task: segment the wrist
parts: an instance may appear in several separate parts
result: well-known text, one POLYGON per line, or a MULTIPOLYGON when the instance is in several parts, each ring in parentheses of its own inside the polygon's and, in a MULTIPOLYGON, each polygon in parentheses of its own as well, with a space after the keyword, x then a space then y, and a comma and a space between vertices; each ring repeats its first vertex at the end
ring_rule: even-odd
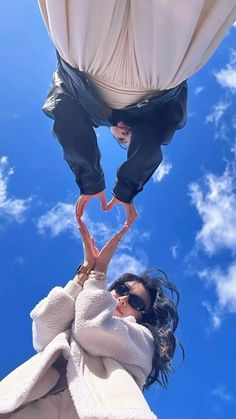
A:
POLYGON ((106 274, 108 266, 106 264, 98 263, 100 262, 96 263, 93 269, 93 271, 100 272, 106 274))
POLYGON ((76 270, 76 274, 78 275, 83 273, 84 274, 90 275, 89 274, 90 272, 93 268, 94 267, 87 262, 82 263, 84 264, 80 264, 76 270))
POLYGON ((76 275, 74 279, 74 282, 82 286, 82 288, 85 282, 88 278, 88 274, 82 273, 80 273, 76 275))
POLYGON ((89 276, 90 279, 93 279, 101 281, 106 281, 106 274, 103 272, 96 271, 92 270, 89 276))
POLYGON ((83 286, 85 281, 87 280, 90 273, 92 269, 92 268, 86 260, 83 264, 80 264, 76 270, 76 274, 74 280, 76 283, 82 286, 83 286))

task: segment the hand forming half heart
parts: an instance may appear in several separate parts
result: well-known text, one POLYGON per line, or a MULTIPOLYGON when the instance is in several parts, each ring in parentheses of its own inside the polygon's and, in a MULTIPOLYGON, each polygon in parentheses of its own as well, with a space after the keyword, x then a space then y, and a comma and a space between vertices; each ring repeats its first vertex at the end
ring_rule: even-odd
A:
POLYGON ((127 215, 126 221, 124 225, 127 225, 129 228, 131 225, 137 217, 137 213, 133 202, 129 203, 126 203, 121 201, 114 197, 113 197, 109 203, 106 203, 106 198, 104 192, 99 192, 101 193, 90 195, 88 195, 82 194, 79 198, 76 203, 76 218, 78 222, 79 223, 83 215, 84 210, 86 205, 88 204, 90 200, 94 198, 98 198, 101 202, 101 207, 104 211, 108 211, 112 209, 115 205, 119 204, 123 205, 126 212, 126 217, 127 215))

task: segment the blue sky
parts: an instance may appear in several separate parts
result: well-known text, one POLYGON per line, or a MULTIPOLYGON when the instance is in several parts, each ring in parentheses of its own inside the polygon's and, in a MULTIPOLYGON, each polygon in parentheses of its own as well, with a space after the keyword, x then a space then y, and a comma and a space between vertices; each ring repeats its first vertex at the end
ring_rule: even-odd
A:
MULTIPOLYGON (((175 357, 176 372, 171 378, 167 392, 155 386, 146 393, 147 400, 159 418, 176 419, 234 418, 236 405, 234 356, 236 352, 235 327, 236 299, 236 134, 236 98, 236 28, 233 27, 211 60, 189 83, 189 115, 187 127, 178 133, 170 145, 162 149, 166 159, 158 171, 135 201, 140 217, 116 253, 109 274, 111 280, 122 271, 139 271, 146 267, 159 267, 165 270, 172 281, 176 283, 181 293, 179 339, 185 348, 186 356, 183 366, 179 367, 179 357, 175 357)), ((1 275, 0 303, 1 323, 1 378, 33 354, 29 311, 53 286, 65 284, 73 275, 82 258, 82 251, 74 220, 74 204, 78 195, 78 190, 71 173, 63 159, 60 147, 51 134, 51 121, 44 116, 40 109, 49 87, 52 74, 55 68, 55 54, 41 19, 36 2, 24 0, 0 4, 1 74, 0 198, 0 253, 1 275)), ((106 215, 100 212, 98 202, 94 201, 87 209, 86 220, 100 247, 125 219, 121 207, 106 215)), ((125 157, 125 152, 117 146, 105 128, 99 128, 97 132, 102 153, 102 163, 106 176, 108 200, 115 181, 116 169, 125 157)))

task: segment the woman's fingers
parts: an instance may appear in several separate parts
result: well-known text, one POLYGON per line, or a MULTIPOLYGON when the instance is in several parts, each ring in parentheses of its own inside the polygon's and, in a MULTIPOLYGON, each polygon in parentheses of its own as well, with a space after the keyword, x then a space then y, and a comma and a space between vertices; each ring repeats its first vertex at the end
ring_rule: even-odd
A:
POLYGON ((89 245, 91 248, 91 237, 87 229, 85 224, 81 221, 80 220, 79 226, 79 230, 82 237, 83 241, 85 245, 89 245))
POLYGON ((122 229, 111 238, 105 245, 101 251, 99 255, 103 254, 102 253, 106 254, 107 253, 110 257, 110 253, 114 253, 120 241, 127 232, 129 228, 127 225, 124 225, 122 229))
POLYGON ((95 245, 95 243, 93 237, 91 237, 93 248, 93 252, 95 257, 97 257, 99 255, 99 251, 95 245))
POLYGON ((87 243, 88 242, 88 238, 86 232, 83 227, 79 227, 80 234, 82 238, 83 242, 83 243, 87 243))
POLYGON ((100 251, 96 248, 95 243, 93 238, 90 234, 85 223, 84 222, 80 220, 79 224, 79 228, 83 241, 84 248, 88 250, 92 253, 95 258, 98 256, 99 252, 100 251))
POLYGON ((82 229, 84 233, 85 235, 86 233, 87 238, 91 240, 91 237, 88 229, 85 223, 81 220, 80 219, 79 224, 82 229))
POLYGON ((112 240, 116 243, 117 241, 117 246, 119 242, 127 232, 129 230, 129 226, 126 224, 125 224, 120 231, 116 234, 115 235, 111 240, 112 240))

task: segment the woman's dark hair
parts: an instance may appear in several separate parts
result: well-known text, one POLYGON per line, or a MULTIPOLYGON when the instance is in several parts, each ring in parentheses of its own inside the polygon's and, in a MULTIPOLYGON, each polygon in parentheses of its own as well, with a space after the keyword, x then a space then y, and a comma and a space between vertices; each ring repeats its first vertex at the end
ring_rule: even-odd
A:
MULTIPOLYGON (((174 333, 178 325, 179 318, 177 308, 179 300, 179 292, 175 285, 169 281, 166 275, 162 270, 156 269, 150 269, 138 275, 126 273, 121 276, 108 288, 110 292, 118 282, 120 284, 131 281, 136 281, 142 283, 144 287, 148 292, 151 298, 151 306, 148 312, 144 314, 139 322, 150 330, 154 339, 155 349, 152 364, 152 369, 145 384, 145 388, 150 387, 153 383, 157 382, 161 385, 166 388, 168 384, 168 375, 172 370, 171 361, 174 355, 177 344, 177 340, 174 333)), ((182 345, 178 344, 181 349, 184 358, 184 353, 182 345)))

